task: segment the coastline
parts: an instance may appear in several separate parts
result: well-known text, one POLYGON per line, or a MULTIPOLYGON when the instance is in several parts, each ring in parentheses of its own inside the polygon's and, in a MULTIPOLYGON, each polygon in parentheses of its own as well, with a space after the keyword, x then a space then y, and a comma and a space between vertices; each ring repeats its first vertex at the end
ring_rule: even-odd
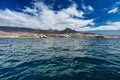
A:
POLYGON ((0 38, 120 38, 120 36, 118 35, 108 35, 96 34, 82 33, 72 33, 58 34, 52 33, 54 34, 50 33, 40 34, 36 33, 22 32, 6 32, 0 31, 0 38))

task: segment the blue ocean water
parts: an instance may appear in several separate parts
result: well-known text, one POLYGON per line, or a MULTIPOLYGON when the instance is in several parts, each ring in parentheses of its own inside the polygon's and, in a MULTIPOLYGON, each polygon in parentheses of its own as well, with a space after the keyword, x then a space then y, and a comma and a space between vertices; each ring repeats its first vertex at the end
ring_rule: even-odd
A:
POLYGON ((116 39, 94 38, 42 38, 38 39, 30 38, 14 38, 16 39, 10 38, 1 38, 0 41, 0 80, 120 80, 120 39, 116 39))

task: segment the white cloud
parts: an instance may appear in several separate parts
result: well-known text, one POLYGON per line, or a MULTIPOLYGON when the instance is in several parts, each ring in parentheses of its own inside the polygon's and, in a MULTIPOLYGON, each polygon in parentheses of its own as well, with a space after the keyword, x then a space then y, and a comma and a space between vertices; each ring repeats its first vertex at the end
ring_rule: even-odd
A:
POLYGON ((97 28, 94 29, 101 30, 120 30, 120 22, 108 22, 106 26, 100 26, 97 28))
POLYGON ((32 9, 28 7, 24 7, 26 8, 22 11, 25 12, 32 13, 36 13, 37 11, 37 9, 36 8, 32 9))
POLYGON ((77 11, 76 7, 78 6, 75 4, 73 4, 70 8, 66 9, 63 9, 62 11, 70 15, 74 15, 81 18, 83 17, 84 12, 80 11, 77 11))
POLYGON ((36 18, 29 15, 24 14, 24 13, 12 11, 8 9, 4 10, 0 10, 0 25, 3 26, 11 26, 24 27, 28 27, 33 28, 33 26, 39 23, 36 19, 36 18))
POLYGON ((92 12, 94 11, 94 8, 91 6, 90 5, 88 6, 85 5, 83 1, 82 3, 82 7, 85 11, 92 12))
MULTIPOLYGON (((41 29, 57 29, 62 30, 66 28, 69 28, 77 30, 79 29, 79 27, 83 26, 87 26, 89 24, 93 25, 94 23, 93 24, 94 19, 86 20, 82 19, 84 18, 83 14, 85 13, 83 11, 79 11, 75 8, 77 7, 76 4, 74 4, 68 8, 57 12, 57 14, 52 10, 51 10, 44 4, 40 2, 36 2, 33 4, 34 6, 33 8, 25 7, 26 8, 22 11, 24 12, 18 12, 7 9, 4 10, 0 10, 0 26, 10 26, 21 27, 25 27, 41 29), (76 16, 82 18, 80 19, 78 19, 71 17, 71 15, 76 16), (36 15, 33 16, 26 13, 31 13, 36 15)), ((91 10, 93 9, 91 8, 90 8, 91 10)))
POLYGON ((93 11, 94 11, 93 7, 92 6, 88 6, 88 10, 93 11))
MULTIPOLYGON (((95 19, 84 20, 84 16, 82 15, 86 14, 82 11, 78 11, 76 8, 77 6, 78 5, 74 4, 68 8, 66 9, 62 9, 61 11, 57 11, 57 13, 52 10, 48 9, 50 8, 48 7, 44 4, 40 2, 36 2, 35 4, 34 2, 34 6, 33 8, 25 7, 24 12, 18 12, 7 9, 3 10, 0 10, 0 26, 7 26, 24 27, 40 29, 55 29, 62 30, 66 28, 70 28, 78 31, 83 31, 100 30, 120 30, 120 22, 108 22, 107 25, 95 27, 90 28, 92 27, 86 26, 89 24, 94 26, 95 25, 94 20, 95 19), (71 17, 71 15, 72 15, 82 18, 80 19, 79 19, 71 17), (36 15, 33 16, 28 14, 26 13, 31 13, 36 15)), ((109 12, 110 13, 115 13, 117 8, 116 8, 114 12, 114 10, 109 12)), ((93 9, 89 7, 91 11, 93 9)))
POLYGON ((116 7, 120 5, 120 1, 119 1, 115 3, 114 6, 115 7, 116 7))
POLYGON ((108 11, 109 15, 110 13, 114 13, 118 12, 118 7, 117 7, 113 8, 113 9, 108 11))
POLYGON ((94 28, 86 27, 80 28, 81 31, 87 31, 100 30, 120 30, 120 25, 119 27, 120 23, 120 22, 108 22, 107 25, 95 27, 94 28))

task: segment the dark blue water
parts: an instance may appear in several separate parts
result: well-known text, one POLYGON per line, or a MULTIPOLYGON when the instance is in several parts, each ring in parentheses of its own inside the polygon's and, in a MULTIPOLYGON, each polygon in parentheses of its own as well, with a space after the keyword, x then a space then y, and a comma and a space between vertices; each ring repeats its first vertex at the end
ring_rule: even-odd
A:
POLYGON ((88 38, 53 38, 33 39, 9 39, 5 38, 7 39, 0 39, 0 80, 120 80, 120 39, 108 39, 100 38, 102 39, 88 38))

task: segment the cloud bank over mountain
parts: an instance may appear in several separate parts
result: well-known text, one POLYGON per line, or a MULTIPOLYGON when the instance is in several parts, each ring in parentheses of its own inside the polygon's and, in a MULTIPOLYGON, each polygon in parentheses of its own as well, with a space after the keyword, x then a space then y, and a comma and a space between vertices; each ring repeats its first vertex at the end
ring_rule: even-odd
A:
MULTIPOLYGON (((33 28, 48 29, 55 29, 62 30, 66 28, 69 28, 77 30, 80 28, 78 27, 84 26, 91 25, 95 24, 93 22, 94 19, 84 20, 83 18, 85 17, 83 16, 84 12, 82 11, 78 11, 76 8, 77 5, 75 4, 71 5, 69 8, 61 10, 62 11, 56 11, 56 12, 52 10, 48 9, 50 8, 43 3, 41 2, 36 2, 34 3, 33 4, 33 8, 27 7, 26 6, 24 10, 22 11, 24 12, 18 12, 10 10, 11 9, 0 10, 0 20, 1 18, 0 23, 1 21, 0 25, 8 26, 9 23, 10 26, 27 27, 33 28), (74 18, 75 17, 77 18, 74 18)), ((92 9, 91 6, 90 9, 92 9)))
MULTIPOLYGON (((110 19, 110 15, 112 17, 116 17, 112 15, 115 14, 119 15, 119 8, 120 2, 114 2, 116 3, 109 8, 104 7, 102 10, 104 11, 102 12, 108 14, 106 15, 101 13, 101 14, 95 12, 98 12, 96 8, 97 7, 97 3, 96 5, 92 5, 88 4, 86 6, 86 2, 83 0, 81 0, 81 4, 79 4, 74 0, 67 0, 70 2, 69 6, 68 6, 64 4, 64 8, 62 8, 63 6, 62 4, 58 5, 57 6, 58 9, 54 9, 56 8, 55 5, 54 6, 56 0, 49 0, 53 2, 48 4, 41 0, 34 0, 30 2, 30 5, 32 6, 28 6, 24 5, 24 8, 23 8, 18 11, 7 8, 3 9, 0 9, 0 26, 10 26, 31 28, 40 29, 53 29, 62 30, 66 28, 70 28, 79 31, 83 31, 100 30, 120 30, 119 24, 120 26, 120 22, 118 19, 114 20, 115 19, 110 19), (103 17, 105 17, 105 20, 107 21, 104 21, 103 17), (103 16, 98 16, 98 15, 102 15, 103 16), (103 18, 103 23, 102 21, 103 18), (65 7, 66 6, 68 7, 65 7)), ((48 0, 44 0, 46 1, 48 0)), ((98 0, 100 1, 102 0, 98 0)))

